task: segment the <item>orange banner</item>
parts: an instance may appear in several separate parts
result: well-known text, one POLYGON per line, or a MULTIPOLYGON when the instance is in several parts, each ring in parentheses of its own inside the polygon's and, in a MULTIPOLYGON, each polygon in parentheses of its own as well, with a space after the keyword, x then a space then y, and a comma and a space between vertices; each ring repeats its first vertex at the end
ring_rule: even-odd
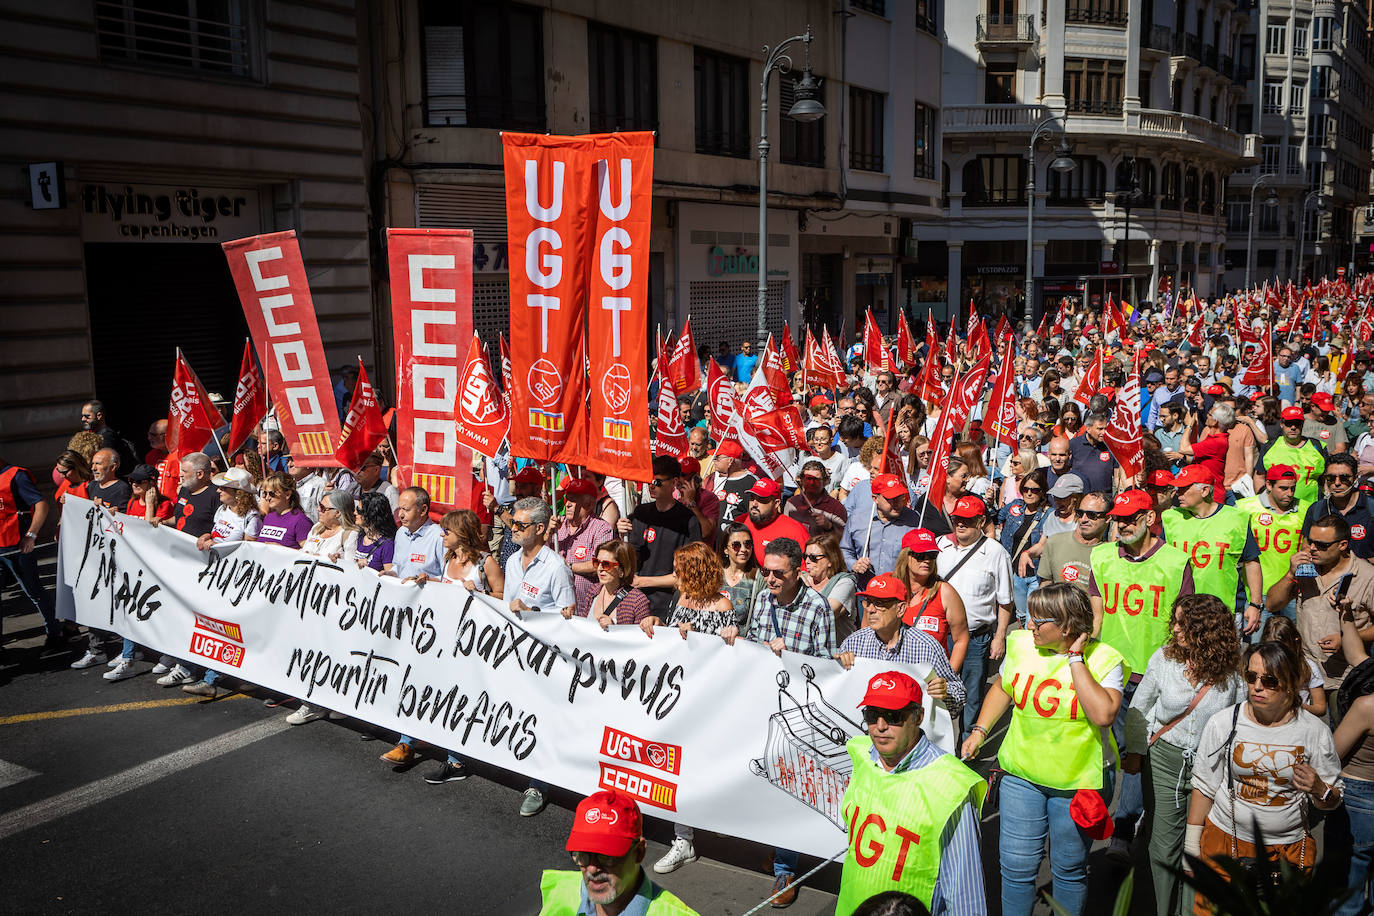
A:
POLYGON ((299 466, 326 467, 336 466, 334 451, 340 440, 340 426, 329 374, 299 247, 294 230, 229 241, 222 244, 267 381, 267 389, 277 409, 277 416, 294 464, 299 466))
POLYGON ((426 488, 434 506, 469 507, 472 482, 470 450, 459 443, 453 418, 463 363, 472 335, 472 231, 443 229, 387 229, 387 242, 397 383, 397 459, 404 484, 426 488))

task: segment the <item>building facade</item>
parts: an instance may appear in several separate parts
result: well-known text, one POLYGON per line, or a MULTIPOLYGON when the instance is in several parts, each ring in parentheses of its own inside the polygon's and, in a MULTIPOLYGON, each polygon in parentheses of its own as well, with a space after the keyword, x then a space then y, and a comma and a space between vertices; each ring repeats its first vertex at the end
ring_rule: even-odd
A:
POLYGON ((7 460, 46 471, 79 425, 79 406, 92 396, 103 400, 110 423, 143 454, 147 427, 167 411, 176 347, 181 348, 208 388, 231 398, 247 329, 219 243, 268 230, 297 230, 328 354, 334 366, 361 354, 372 361, 373 327, 359 97, 357 11, 348 0, 232 0, 156 3, 133 0, 35 4, 15 1, 0 3, 0 64, 8 84, 0 131, 5 136, 0 222, 5 264, 0 296, 5 312, 0 346, 0 446, 7 460))

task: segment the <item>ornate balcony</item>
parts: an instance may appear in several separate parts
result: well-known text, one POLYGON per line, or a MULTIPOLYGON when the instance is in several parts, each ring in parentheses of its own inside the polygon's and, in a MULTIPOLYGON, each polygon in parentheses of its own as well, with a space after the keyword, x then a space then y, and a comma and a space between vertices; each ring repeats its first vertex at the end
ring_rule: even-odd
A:
POLYGON ((1050 115, 1050 110, 1044 105, 1006 104, 988 104, 984 105, 946 106, 943 110, 943 129, 946 136, 954 134, 985 133, 1028 132, 1050 115))
POLYGON ((1033 15, 1027 14, 1016 15, 978 14, 976 25, 976 45, 980 48, 988 47, 995 48, 1001 47, 1010 48, 1031 45, 1038 41, 1033 15))

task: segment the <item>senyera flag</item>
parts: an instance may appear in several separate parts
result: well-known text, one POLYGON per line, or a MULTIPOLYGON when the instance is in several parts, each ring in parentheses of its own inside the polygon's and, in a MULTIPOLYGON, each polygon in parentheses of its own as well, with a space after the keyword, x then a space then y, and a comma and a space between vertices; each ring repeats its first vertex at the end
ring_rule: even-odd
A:
POLYGON ((268 407, 266 388, 255 362, 250 341, 246 340, 233 403, 233 413, 226 451, 231 455, 235 454, 267 415, 268 407))
POLYGON ((733 383, 713 358, 709 358, 707 372, 707 391, 709 399, 709 430, 711 438, 720 443, 730 436, 735 422, 735 405, 733 383))
POLYGON ((202 384, 178 347, 169 407, 165 440, 168 454, 180 457, 203 450, 213 439, 215 431, 224 425, 224 420, 210 400, 202 384))
POLYGON ((690 327, 690 315, 684 322, 682 331, 667 360, 666 373, 674 392, 679 395, 699 390, 702 385, 700 367, 697 361, 696 350, 690 327))
POLYGON ((789 376, 801 368, 801 359, 788 324, 785 320, 780 345, 780 349, 784 370, 789 376))
POLYGON ((388 229, 387 234, 390 285, 397 385, 396 389, 397 461, 404 484, 425 488, 435 506, 468 508, 471 498, 470 451, 458 441, 454 420, 462 363, 472 337, 472 231, 451 229, 388 229))
POLYGON ((342 440, 336 453, 339 465, 357 474, 365 460, 387 436, 387 427, 375 391, 368 378, 365 367, 359 357, 358 364, 358 374, 348 411, 345 416, 341 434, 342 440))
POLYGON ((459 391, 455 413, 456 435, 460 443, 490 458, 495 458, 508 431, 509 419, 504 399, 500 395, 491 372, 489 355, 484 343, 475 333, 468 350, 459 383, 459 391))
POLYGON ((266 378, 268 392, 277 408, 277 417, 293 462, 297 466, 327 467, 335 465, 334 451, 339 441, 340 427, 331 382, 302 259, 294 230, 237 239, 222 244, 266 378))

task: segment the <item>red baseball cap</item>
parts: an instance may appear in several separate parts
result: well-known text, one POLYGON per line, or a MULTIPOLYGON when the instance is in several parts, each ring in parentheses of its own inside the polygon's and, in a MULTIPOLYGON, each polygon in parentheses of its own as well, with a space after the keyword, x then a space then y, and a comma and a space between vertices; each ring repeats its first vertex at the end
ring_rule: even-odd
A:
POLYGON ((1114 397, 1116 390, 1113 386, 1102 386, 1097 390, 1097 394, 1100 394, 1110 399, 1114 397))
POLYGON ((770 499, 777 498, 781 493, 781 489, 777 482, 767 477, 763 477, 758 479, 748 492, 752 495, 764 499, 770 499))
POLYGON ((819 407, 817 406, 832 404, 833 402, 830 398, 824 395, 814 395, 809 402, 809 406, 814 407, 819 407))
POLYGON ((1148 485, 1158 487, 1175 486, 1175 479, 1173 474, 1169 471, 1165 469, 1158 469, 1150 473, 1147 481, 1148 485))
POLYGON ((860 597, 870 597, 880 599, 892 599, 905 600, 907 596, 906 588, 899 578, 889 574, 876 576, 871 579, 867 587, 857 593, 860 597))
POLYGON ((513 482, 518 483, 532 484, 542 486, 545 480, 544 475, 535 466, 531 465, 519 470, 512 479, 513 482))
POLYGON ((686 456, 679 459, 680 470, 683 476, 694 476, 699 474, 701 470, 700 462, 695 458, 690 456, 686 456))
POLYGON ((563 479, 559 487, 566 495, 594 495, 598 492, 596 484, 588 478, 579 478, 570 476, 563 479))
POLYGON ((896 474, 881 474, 873 479, 871 490, 873 494, 889 499, 893 499, 903 496, 908 496, 909 492, 904 484, 896 474))
POLYGON ((957 518, 976 518, 986 515, 986 506, 981 498, 971 495, 964 495, 957 500, 951 515, 957 518))
POLYGON ((743 454, 742 446, 738 442, 731 440, 725 440, 719 444, 715 452, 716 456, 720 457, 741 458, 743 454))
POLYGON ((915 553, 925 553, 939 550, 936 538, 931 531, 923 528, 918 528, 909 531, 902 537, 901 546, 915 553))
POLYGON ((1133 488, 1124 491, 1117 495, 1107 515, 1117 517, 1129 517, 1154 508, 1153 501, 1147 492, 1139 489, 1133 488))
POLYGON ((1326 392, 1318 391, 1311 397, 1311 403, 1324 412, 1330 412, 1335 410, 1334 400, 1330 394, 1326 392))
POLYGON ((1266 481, 1273 482, 1289 479, 1297 480, 1298 476, 1295 466, 1279 464, 1269 468, 1266 473, 1266 481))
POLYGON ((1174 477, 1175 486, 1181 489, 1197 484, 1203 483, 1214 487, 1217 483, 1215 474, 1208 468, 1201 464, 1192 464, 1183 468, 1174 477))
POLYGON ((1301 407, 1295 406, 1291 406, 1281 410, 1281 419, 1286 420, 1303 420, 1305 415, 1301 407))
POLYGON ((923 692, 919 683, 907 674, 897 671, 888 671, 874 676, 869 680, 866 692, 859 706, 874 706, 884 709, 898 710, 922 702, 923 692))
POLYGON ((1227 390, 1226 387, 1220 384, 1214 384, 1209 386, 1205 390, 1206 394, 1214 396, 1221 396, 1227 394, 1227 390))
POLYGON ((1071 799, 1070 812, 1072 820, 1087 834, 1094 839, 1100 840, 1110 838, 1114 831, 1114 823, 1108 812, 1106 805, 1098 791, 1090 789, 1079 789, 1071 799))
POLYGON ((642 834, 642 816, 632 796, 611 790, 598 792, 586 798, 577 807, 572 828, 565 847, 568 852, 584 852, 619 857, 627 854, 642 834))

